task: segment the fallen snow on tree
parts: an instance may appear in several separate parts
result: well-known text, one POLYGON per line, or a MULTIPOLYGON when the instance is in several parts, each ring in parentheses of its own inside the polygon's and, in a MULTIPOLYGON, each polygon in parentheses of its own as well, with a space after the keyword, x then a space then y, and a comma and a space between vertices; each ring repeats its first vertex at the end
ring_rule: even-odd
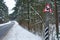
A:
POLYGON ((35 35, 30 32, 29 32, 23 28, 15 21, 14 20, 15 24, 12 28, 11 28, 7 34, 3 39, 4 40, 41 40, 43 39, 39 36, 35 35))

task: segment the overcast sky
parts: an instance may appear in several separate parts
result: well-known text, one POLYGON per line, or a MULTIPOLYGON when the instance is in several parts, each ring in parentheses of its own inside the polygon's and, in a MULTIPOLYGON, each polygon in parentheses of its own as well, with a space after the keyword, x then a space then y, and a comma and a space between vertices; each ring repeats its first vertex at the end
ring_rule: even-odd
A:
POLYGON ((16 5, 14 4, 16 4, 14 0, 5 0, 3 1, 7 3, 4 3, 7 5, 9 12, 10 15, 14 10, 11 9, 16 5))

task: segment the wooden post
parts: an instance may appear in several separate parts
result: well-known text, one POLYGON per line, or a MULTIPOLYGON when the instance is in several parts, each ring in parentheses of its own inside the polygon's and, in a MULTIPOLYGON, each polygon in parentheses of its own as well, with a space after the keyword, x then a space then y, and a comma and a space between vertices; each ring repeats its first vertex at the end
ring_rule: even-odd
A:
POLYGON ((56 1, 58 0, 54 0, 55 9, 55 13, 56 23, 56 32, 58 40, 59 40, 58 35, 59 31, 58 24, 58 16, 57 9, 57 5, 56 1))

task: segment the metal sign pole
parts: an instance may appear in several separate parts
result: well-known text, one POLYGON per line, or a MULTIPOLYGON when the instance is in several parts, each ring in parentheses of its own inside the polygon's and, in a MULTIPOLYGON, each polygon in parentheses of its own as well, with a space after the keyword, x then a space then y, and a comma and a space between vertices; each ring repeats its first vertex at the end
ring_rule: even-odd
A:
POLYGON ((49 40, 49 12, 46 12, 46 16, 45 25, 45 40, 49 40))

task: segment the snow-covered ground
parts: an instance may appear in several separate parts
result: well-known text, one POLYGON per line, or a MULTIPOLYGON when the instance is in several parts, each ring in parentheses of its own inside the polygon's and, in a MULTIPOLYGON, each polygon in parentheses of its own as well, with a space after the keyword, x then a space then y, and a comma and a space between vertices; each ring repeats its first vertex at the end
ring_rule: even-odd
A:
POLYGON ((48 25, 50 26, 49 31, 50 29, 50 40, 57 40, 56 35, 56 26, 57 25, 53 24, 48 25))
POLYGON ((15 23, 13 27, 11 28, 7 34, 3 39, 4 40, 41 40, 43 39, 39 36, 33 34, 23 28, 15 21, 14 20, 15 23))
POLYGON ((0 25, 1 26, 6 25, 11 23, 11 21, 9 21, 9 22, 1 24, 0 25))
MULTIPOLYGON (((2 40, 44 40, 44 38, 42 39, 43 38, 37 35, 35 35, 28 31, 22 27, 15 21, 9 21, 9 22, 2 24, 0 24, 0 26, 9 24, 14 23, 13 27, 11 28, 7 34, 2 40)), ((55 26, 56 28, 55 24, 50 24, 50 29, 49 27, 50 31, 50 40, 57 40, 56 35, 56 30, 55 26)), ((60 27, 60 26, 59 25, 59 27, 60 27)))

